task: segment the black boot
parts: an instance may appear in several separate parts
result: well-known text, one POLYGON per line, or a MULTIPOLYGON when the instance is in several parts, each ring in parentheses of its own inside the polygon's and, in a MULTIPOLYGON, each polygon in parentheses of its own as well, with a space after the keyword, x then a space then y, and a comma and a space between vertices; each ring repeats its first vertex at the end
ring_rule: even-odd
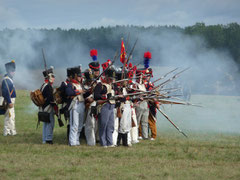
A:
POLYGON ((117 146, 120 146, 120 144, 122 137, 123 134, 122 133, 118 133, 117 144, 117 146))
POLYGON ((123 146, 128 146, 128 134, 126 133, 122 135, 123 137, 123 146))
POLYGON ((69 143, 69 139, 70 129, 70 124, 68 124, 67 127, 67 139, 69 143))
POLYGON ((53 144, 53 141, 46 141, 46 144, 53 144))

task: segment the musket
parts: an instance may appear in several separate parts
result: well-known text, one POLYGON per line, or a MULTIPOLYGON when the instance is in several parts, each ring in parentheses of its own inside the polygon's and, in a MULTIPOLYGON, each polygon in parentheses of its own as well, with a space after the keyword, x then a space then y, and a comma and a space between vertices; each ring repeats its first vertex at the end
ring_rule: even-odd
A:
POLYGON ((161 87, 167 83, 175 79, 176 78, 182 73, 190 68, 190 67, 187 68, 179 72, 172 77, 160 84, 153 88, 152 90, 154 90, 160 87, 161 87))
POLYGON ((194 106, 199 107, 203 107, 200 105, 194 104, 187 102, 180 102, 168 100, 162 99, 157 98, 159 97, 150 97, 148 98, 142 98, 144 99, 148 99, 146 100, 151 99, 149 100, 155 99, 161 103, 164 104, 172 104, 183 105, 194 106))
POLYGON ((130 33, 130 31, 128 34, 126 46, 125 50, 127 54, 127 49, 129 41, 130 33))
POLYGON ((144 95, 149 93, 151 92, 148 91, 144 92, 131 93, 124 95, 116 95, 113 97, 118 97, 125 96, 123 97, 131 96, 140 95, 144 94, 144 95))
POLYGON ((120 79, 122 80, 118 80, 112 83, 117 83, 125 81, 128 81, 130 79, 120 79))
POLYGON ((177 70, 179 68, 176 68, 171 71, 162 76, 156 80, 151 83, 154 83, 162 79, 163 79, 169 74, 177 70))
POLYGON ((157 100, 163 104, 171 104, 186 105, 190 106, 203 107, 200 105, 194 104, 187 102, 179 102, 167 100, 165 100, 161 99, 163 100, 159 99, 157 100))
MULTIPOLYGON (((115 81, 114 83, 116 83, 124 81, 128 81, 130 79, 128 78, 124 79, 123 79, 115 81)), ((131 78, 132 79, 137 79, 141 76, 139 76, 131 78)))
POLYGON ((160 95, 167 95, 167 94, 175 92, 179 90, 179 88, 175 88, 177 89, 166 91, 168 92, 164 92, 160 95))
POLYGON ((179 90, 179 88, 168 88, 164 89, 160 89, 159 92, 161 91, 174 90, 176 89, 179 90))
POLYGON ((157 108, 160 113, 174 126, 177 130, 187 138, 188 136, 174 124, 166 114, 159 108, 157 108))
POLYGON ((125 77, 125 73, 124 73, 126 65, 129 61, 132 56, 134 50, 138 40, 138 37, 134 44, 132 49, 127 59, 127 60, 124 61, 124 65, 122 69, 122 74, 121 79, 124 79, 125 77))
POLYGON ((42 54, 44 63, 44 67, 46 71, 47 69, 47 65, 44 52, 44 49, 42 47, 42 54))

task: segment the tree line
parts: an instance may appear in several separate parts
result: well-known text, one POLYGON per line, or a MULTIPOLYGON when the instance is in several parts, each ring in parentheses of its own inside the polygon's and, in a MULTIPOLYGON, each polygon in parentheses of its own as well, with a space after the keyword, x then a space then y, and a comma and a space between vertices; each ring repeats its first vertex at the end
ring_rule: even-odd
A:
MULTIPOLYGON (((178 26, 148 26, 150 27, 128 25, 124 26, 102 27, 87 29, 69 29, 67 30, 59 28, 55 29, 4 29, 0 31, 0 59, 6 59, 9 57, 27 59, 33 59, 33 61, 28 61, 28 65, 34 67, 34 66, 39 67, 39 59, 41 56, 39 49, 43 47, 52 52, 51 56, 55 57, 57 53, 59 58, 66 59, 63 61, 68 61, 69 56, 66 52, 70 53, 75 48, 77 52, 80 49, 88 54, 89 49, 95 48, 100 51, 104 51, 103 59, 106 58, 112 57, 117 49, 120 49, 120 41, 123 36, 125 41, 125 46, 127 46, 129 52, 138 34, 146 34, 150 33, 158 37, 163 31, 180 32, 189 36, 199 36, 204 38, 208 49, 227 50, 236 63, 240 66, 240 25, 237 23, 233 23, 225 25, 206 25, 203 23, 196 23, 195 25, 182 28, 178 26), (130 37, 131 41, 127 42, 129 32, 131 32, 130 37), (37 52, 37 55, 33 55, 29 52, 32 51, 37 52), (21 53, 26 53, 26 55, 22 55, 21 53)), ((138 57, 142 56, 144 47, 139 46, 135 51, 138 57)), ((81 56, 80 51, 77 55, 81 56)), ((54 64, 59 65, 57 61, 54 64)))

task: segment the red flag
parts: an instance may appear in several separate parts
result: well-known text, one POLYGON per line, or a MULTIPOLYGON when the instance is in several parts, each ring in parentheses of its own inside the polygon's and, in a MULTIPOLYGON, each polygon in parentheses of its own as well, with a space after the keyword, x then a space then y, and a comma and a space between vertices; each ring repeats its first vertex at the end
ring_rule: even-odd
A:
POLYGON ((126 56, 125 46, 123 40, 122 41, 121 46, 121 50, 120 61, 124 64, 126 56))

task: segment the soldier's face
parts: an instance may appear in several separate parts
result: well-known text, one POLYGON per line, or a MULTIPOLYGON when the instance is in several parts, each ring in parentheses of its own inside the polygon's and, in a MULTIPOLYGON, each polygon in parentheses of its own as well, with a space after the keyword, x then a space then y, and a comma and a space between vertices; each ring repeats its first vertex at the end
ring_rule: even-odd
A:
POLYGON ((100 71, 94 71, 94 73, 93 73, 95 77, 98 77, 100 73, 100 71))
POLYGON ((15 73, 16 72, 9 72, 10 76, 14 77, 15 73))
POLYGON ((82 78, 79 76, 77 76, 77 81, 80 82, 81 82, 82 78))
POLYGON ((49 79, 50 83, 54 83, 55 79, 55 77, 54 76, 50 76, 49 79))

